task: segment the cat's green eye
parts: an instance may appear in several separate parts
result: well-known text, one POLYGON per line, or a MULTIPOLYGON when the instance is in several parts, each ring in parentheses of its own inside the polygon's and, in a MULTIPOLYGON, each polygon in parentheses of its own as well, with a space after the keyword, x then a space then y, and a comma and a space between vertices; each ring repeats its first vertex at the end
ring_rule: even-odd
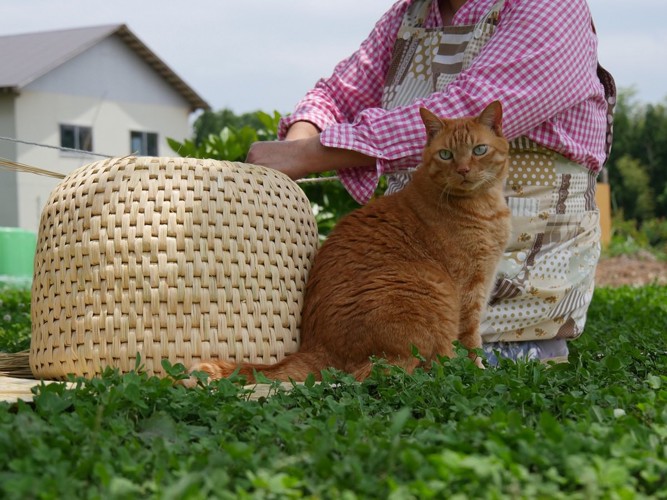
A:
POLYGON ((441 159, 447 161, 453 159, 453 155, 452 151, 444 149, 438 151, 438 154, 441 159))
POLYGON ((484 144, 476 145, 473 149, 473 154, 477 156, 480 156, 486 154, 488 150, 488 146, 484 144))

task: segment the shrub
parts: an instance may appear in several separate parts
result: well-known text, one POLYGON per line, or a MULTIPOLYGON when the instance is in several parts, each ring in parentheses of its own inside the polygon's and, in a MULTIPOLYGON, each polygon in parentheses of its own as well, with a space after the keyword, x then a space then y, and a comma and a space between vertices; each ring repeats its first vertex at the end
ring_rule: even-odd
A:
POLYGON ((8 287, 0 288, 0 352, 18 352, 29 348, 31 332, 31 326, 30 307, 31 299, 29 290, 8 287))
POLYGON ((640 229, 641 233, 645 236, 648 243, 652 246, 667 252, 667 219, 659 219, 650 219, 643 222, 640 229))
POLYGON ((648 249, 649 246, 647 237, 639 231, 636 220, 624 220, 622 212, 615 215, 612 222, 612 232, 610 244, 606 250, 607 255, 614 256, 628 254, 636 254, 641 251, 648 249))

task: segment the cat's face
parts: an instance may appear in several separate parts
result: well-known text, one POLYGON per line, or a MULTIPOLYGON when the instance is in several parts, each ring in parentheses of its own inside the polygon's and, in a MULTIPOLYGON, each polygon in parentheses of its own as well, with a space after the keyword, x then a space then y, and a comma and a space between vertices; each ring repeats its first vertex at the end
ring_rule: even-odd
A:
POLYGON ((488 189, 504 181, 507 171, 509 146, 501 131, 502 112, 500 103, 496 101, 488 106, 479 117, 448 120, 438 118, 423 107, 420 111, 429 138, 424 151, 423 164, 433 182, 446 194, 457 196, 470 196, 482 190, 488 189))

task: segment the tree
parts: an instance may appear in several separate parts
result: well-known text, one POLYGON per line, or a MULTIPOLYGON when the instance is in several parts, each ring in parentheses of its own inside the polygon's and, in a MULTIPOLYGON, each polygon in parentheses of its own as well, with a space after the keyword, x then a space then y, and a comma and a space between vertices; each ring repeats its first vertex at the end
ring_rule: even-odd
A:
POLYGON ((247 126, 255 130, 261 130, 266 128, 266 123, 260 118, 261 112, 246 113, 239 115, 234 114, 232 110, 226 108, 216 111, 204 111, 195 121, 193 125, 193 140, 196 145, 200 145, 203 142, 208 139, 210 135, 218 135, 225 128, 240 130, 247 126))
POLYGON ((624 216, 630 219, 635 219, 640 222, 647 219, 652 218, 655 214, 655 203, 653 191, 651 190, 650 178, 646 169, 639 161, 629 156, 624 156, 616 164, 621 181, 622 189, 616 190, 614 194, 616 203, 622 207, 624 216))
POLYGON ((643 104, 637 101, 634 89, 626 89, 619 92, 614 121, 614 140, 611 156, 607 165, 612 195, 616 209, 623 211, 625 217, 643 220, 652 215, 662 217, 667 217, 667 111, 664 104, 643 104), (641 196, 641 201, 636 197, 641 196))
MULTIPOLYGON (((638 146, 642 146, 640 150, 643 154, 636 154, 645 166, 650 179, 650 184, 659 195, 667 192, 667 113, 664 105, 660 104, 654 105, 650 104, 646 107, 641 126, 641 141, 638 141, 638 146)), ((662 195, 655 199, 657 209, 662 216, 667 215, 667 205, 662 195)))

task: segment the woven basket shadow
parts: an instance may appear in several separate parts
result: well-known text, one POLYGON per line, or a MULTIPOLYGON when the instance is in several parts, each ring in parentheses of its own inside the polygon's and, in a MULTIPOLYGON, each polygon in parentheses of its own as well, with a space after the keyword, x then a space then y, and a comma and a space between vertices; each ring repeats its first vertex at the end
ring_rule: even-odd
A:
POLYGON ((32 293, 32 338, 29 363, 36 378, 62 378, 69 374, 91 377, 102 372, 106 366, 119 368, 122 373, 135 369, 138 354, 147 373, 164 376, 161 360, 188 365, 203 359, 219 358, 240 361, 272 363, 297 350, 303 289, 318 242, 317 228, 307 197, 286 175, 262 167, 238 163, 182 158, 127 157, 96 162, 74 171, 54 189, 41 216, 32 293))

